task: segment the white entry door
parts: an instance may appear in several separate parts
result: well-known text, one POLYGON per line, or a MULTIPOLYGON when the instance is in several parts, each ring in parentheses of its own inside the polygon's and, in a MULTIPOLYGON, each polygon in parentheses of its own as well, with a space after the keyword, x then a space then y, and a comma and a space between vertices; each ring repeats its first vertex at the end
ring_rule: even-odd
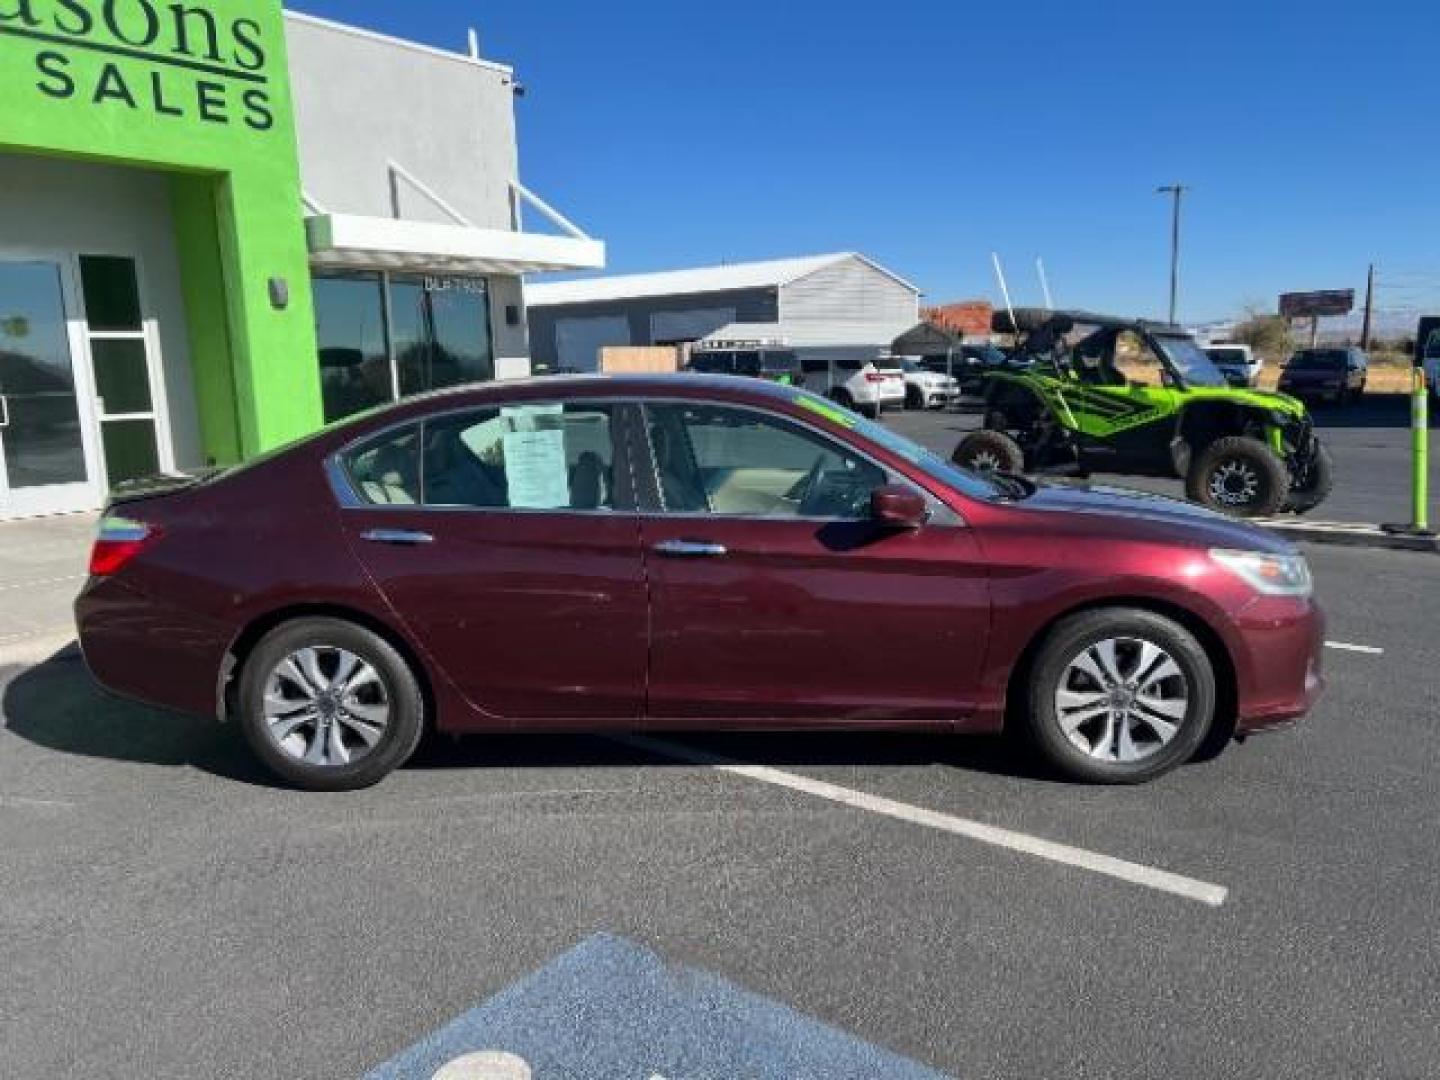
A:
POLYGON ((84 325, 77 297, 76 265, 73 258, 0 254, 0 519, 35 516, 99 507, 104 491, 93 414, 84 325))

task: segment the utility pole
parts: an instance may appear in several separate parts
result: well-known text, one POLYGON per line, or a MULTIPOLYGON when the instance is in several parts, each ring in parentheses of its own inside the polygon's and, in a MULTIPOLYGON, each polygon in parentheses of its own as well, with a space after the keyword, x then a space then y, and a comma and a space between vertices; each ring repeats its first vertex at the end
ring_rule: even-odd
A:
POLYGON ((1172 232, 1170 283, 1169 322, 1174 325, 1177 320, 1179 273, 1179 261, 1181 206, 1183 195, 1190 189, 1182 183, 1159 186, 1156 193, 1173 195, 1172 232))
POLYGON ((1362 326, 1361 343, 1361 348, 1368 352, 1371 346, 1375 275, 1375 265, 1371 263, 1368 270, 1365 306, 1362 326))

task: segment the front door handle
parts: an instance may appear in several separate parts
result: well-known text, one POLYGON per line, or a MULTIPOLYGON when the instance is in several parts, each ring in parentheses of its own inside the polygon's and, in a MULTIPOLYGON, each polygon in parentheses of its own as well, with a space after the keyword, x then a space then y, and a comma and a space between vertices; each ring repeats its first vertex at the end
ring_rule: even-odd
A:
POLYGON ((433 543, 433 535, 424 532, 411 530, 378 528, 369 530, 361 534, 361 539, 371 542, 405 546, 413 546, 433 543))
POLYGON ((727 550, 723 545, 712 542, 680 539, 673 539, 657 543, 653 549, 658 554, 669 557, 686 558, 706 558, 721 557, 727 554, 727 550))

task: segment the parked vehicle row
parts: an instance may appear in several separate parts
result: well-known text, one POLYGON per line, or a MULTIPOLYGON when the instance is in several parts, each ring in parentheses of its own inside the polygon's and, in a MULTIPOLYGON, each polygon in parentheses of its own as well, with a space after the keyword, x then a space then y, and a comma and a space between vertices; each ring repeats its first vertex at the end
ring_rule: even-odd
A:
POLYGON ((1057 486, 965 470, 817 395, 764 381, 671 375, 557 378, 483 384, 414 398, 331 427, 282 451, 206 478, 168 478, 119 493, 103 519, 76 614, 85 660, 100 683, 130 698, 234 721, 259 759, 286 781, 315 790, 351 789, 374 783, 408 759, 427 728, 449 733, 661 728, 907 728, 990 733, 1013 724, 1042 758, 1068 777, 1111 784, 1144 781, 1243 734, 1288 723, 1307 711, 1319 692, 1321 627, 1305 560, 1286 543, 1244 524, 1170 499, 1057 486))

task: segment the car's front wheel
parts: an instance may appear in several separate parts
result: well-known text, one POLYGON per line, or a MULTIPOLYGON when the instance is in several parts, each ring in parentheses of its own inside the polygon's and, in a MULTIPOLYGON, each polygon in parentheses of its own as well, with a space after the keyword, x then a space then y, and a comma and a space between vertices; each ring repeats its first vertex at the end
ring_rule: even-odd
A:
POLYGON ((1024 471, 1024 452, 1020 445, 1006 433, 998 430, 983 429, 969 433, 957 446, 952 455, 952 462, 964 468, 979 472, 1019 473, 1024 471))
POLYGON ((1063 620, 1050 632, 1036 659, 1023 714, 1030 740, 1047 762, 1070 778, 1089 782, 1117 784, 1144 782, 1163 774, 1193 756, 1213 724, 1217 698, 1214 668, 1204 649, 1190 632, 1173 620, 1145 609, 1116 608, 1087 611, 1063 620))
POLYGON ((1285 464, 1278 455, 1260 440, 1249 436, 1232 436, 1217 440, 1204 449, 1193 461, 1186 479, 1187 498, 1209 508, 1240 516, 1253 517, 1270 516, 1278 512, 1285 501, 1289 487, 1289 477, 1285 464))
POLYGON ((381 636, 364 627, 341 619, 316 617, 288 621, 267 634, 249 654, 240 673, 238 722, 248 743, 260 760, 279 777, 299 788, 321 791, 354 790, 372 785, 405 762, 418 746, 424 728, 424 699, 416 675, 398 651, 381 636))

